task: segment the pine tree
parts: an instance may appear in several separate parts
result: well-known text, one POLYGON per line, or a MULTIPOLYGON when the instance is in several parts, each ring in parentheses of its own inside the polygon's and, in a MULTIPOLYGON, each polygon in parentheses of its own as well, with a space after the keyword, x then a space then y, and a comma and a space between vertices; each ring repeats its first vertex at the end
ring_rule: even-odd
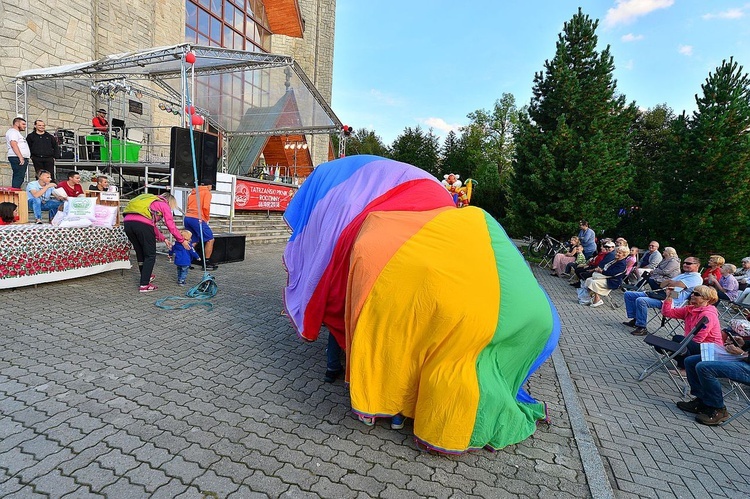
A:
POLYGON ((392 159, 416 166, 438 177, 439 172, 439 150, 438 139, 430 128, 426 134, 418 125, 416 128, 407 127, 394 141, 390 149, 392 159))
POLYGON ((518 130, 515 136, 515 156, 510 187, 509 220, 511 227, 519 231, 540 234, 547 232, 565 237, 573 233, 580 218, 587 218, 596 231, 614 227, 621 209, 631 205, 627 192, 633 180, 633 170, 628 160, 629 132, 635 117, 635 104, 626 105, 625 97, 616 93, 616 82, 613 78, 614 62, 608 46, 600 52, 596 50, 598 39, 595 33, 599 21, 593 21, 580 10, 566 23, 557 41, 555 57, 545 62, 544 71, 535 74, 532 100, 526 113, 521 113, 518 130))
POLYGON ((711 253, 721 254, 728 260, 736 261, 745 256, 750 248, 750 181, 750 79, 741 66, 731 58, 709 74, 702 88, 702 96, 696 96, 697 109, 691 117, 682 117, 683 128, 672 155, 678 163, 667 171, 672 177, 662 186, 670 208, 677 218, 670 226, 682 251, 706 258, 711 253))

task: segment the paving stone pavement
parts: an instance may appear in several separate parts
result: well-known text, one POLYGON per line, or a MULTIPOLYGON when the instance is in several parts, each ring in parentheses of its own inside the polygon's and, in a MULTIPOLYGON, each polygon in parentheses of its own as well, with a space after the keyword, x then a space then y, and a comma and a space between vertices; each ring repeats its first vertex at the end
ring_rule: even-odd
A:
MULTIPOLYGON (((174 283, 174 268, 160 255, 156 268, 158 292, 138 295, 135 269, 0 293, 6 331, 0 334, 0 497, 221 498, 283 497, 602 497, 613 486, 616 497, 661 497, 748 496, 750 489, 739 473, 747 472, 739 432, 745 421, 718 430, 697 426, 671 405, 676 393, 658 374, 644 384, 633 379, 648 360, 648 352, 619 325, 623 312, 579 307, 569 286, 540 271, 537 276, 559 308, 563 323, 560 352, 529 379, 528 392, 549 405, 551 424, 541 424, 533 437, 495 453, 478 451, 455 457, 422 452, 414 444, 409 420, 403 430, 394 431, 383 421, 368 429, 352 415, 344 383, 323 384, 325 341, 306 343, 298 340, 282 310, 281 290, 287 277, 280 263, 283 245, 249 246, 245 262, 222 265, 215 273, 219 287, 212 312, 199 307, 167 312, 154 306, 155 299, 186 292, 174 283), (603 477, 596 476, 596 460, 603 464, 603 477), (588 449, 586 430, 597 446, 588 449), (594 487, 602 477, 607 487, 594 487)), ((197 283, 201 274, 196 268, 188 282, 197 283)))
MULTIPOLYGON (((636 381, 639 375, 655 358, 641 338, 628 334, 632 329, 620 324, 627 320, 623 305, 616 309, 606 306, 594 308, 578 305, 574 288, 569 286, 567 280, 551 276, 546 269, 534 268, 535 275, 556 305, 563 325, 559 348, 564 357, 580 401, 583 413, 595 441, 611 484, 617 497, 697 497, 750 497, 749 455, 747 441, 747 417, 743 417, 724 427, 708 427, 695 423, 692 415, 684 413, 674 405, 682 396, 664 372, 656 372, 642 382, 636 381)), ((623 292, 616 291, 611 295, 615 303, 623 304, 623 292)), ((743 406, 732 398, 726 401, 729 411, 743 406)))

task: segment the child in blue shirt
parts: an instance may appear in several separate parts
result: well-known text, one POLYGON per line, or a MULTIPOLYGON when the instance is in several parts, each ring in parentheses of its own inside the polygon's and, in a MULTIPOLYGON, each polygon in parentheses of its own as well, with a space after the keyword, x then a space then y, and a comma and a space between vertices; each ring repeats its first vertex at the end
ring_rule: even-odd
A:
MULTIPOLYGON (((173 244, 169 251, 169 255, 174 257, 174 263, 177 267, 177 283, 181 286, 185 285, 190 265, 193 259, 200 260, 200 257, 194 249, 187 250, 180 244, 173 244)), ((189 230, 181 230, 180 232, 185 239, 189 241, 192 236, 189 230)))

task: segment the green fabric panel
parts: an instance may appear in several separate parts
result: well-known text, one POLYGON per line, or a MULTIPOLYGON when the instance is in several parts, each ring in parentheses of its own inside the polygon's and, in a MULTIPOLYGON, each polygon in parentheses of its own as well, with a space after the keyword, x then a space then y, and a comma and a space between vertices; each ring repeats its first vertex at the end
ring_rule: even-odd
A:
POLYGON ((488 446, 497 449, 525 440, 535 431, 536 421, 545 418, 545 409, 543 403, 529 404, 517 402, 515 397, 531 366, 543 350, 553 330, 553 316, 547 296, 542 291, 524 259, 503 229, 486 211, 485 218, 495 256, 500 285, 500 297, 498 323, 492 340, 480 353, 477 360, 477 371, 480 393, 478 413, 470 444, 473 449, 488 446))

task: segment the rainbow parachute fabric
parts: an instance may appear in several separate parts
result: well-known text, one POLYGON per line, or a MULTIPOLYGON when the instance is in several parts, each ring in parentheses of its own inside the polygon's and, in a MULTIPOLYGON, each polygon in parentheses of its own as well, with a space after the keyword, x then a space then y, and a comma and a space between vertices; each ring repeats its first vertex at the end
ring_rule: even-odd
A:
POLYGON ((448 192, 429 174, 413 166, 373 156, 351 156, 320 165, 302 185, 284 215, 293 232, 283 256, 290 277, 284 295, 286 311, 301 338, 315 340, 323 323, 346 351, 351 403, 356 414, 388 417, 399 413, 414 419, 414 434, 425 446, 445 452, 454 453, 485 447, 496 449, 524 440, 534 432, 538 420, 545 418, 545 407, 522 390, 523 383, 553 353, 561 329, 556 311, 501 226, 483 210, 472 207, 456 209, 448 192))

